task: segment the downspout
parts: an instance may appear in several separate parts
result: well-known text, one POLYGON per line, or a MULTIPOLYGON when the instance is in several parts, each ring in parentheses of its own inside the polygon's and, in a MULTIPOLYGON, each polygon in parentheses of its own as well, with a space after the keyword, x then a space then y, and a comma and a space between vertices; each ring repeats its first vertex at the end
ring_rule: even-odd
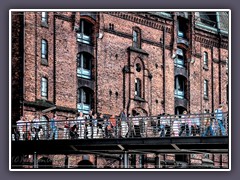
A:
POLYGON ((128 61, 129 75, 129 87, 128 85, 129 95, 127 109, 127 113, 131 114, 130 113, 129 110, 130 106, 131 96, 131 77, 130 62, 130 52, 128 49, 128 61))
POLYGON ((166 91, 165 87, 166 89, 165 84, 166 84, 165 80, 166 82, 165 73, 165 67, 166 69, 165 60, 165 31, 166 29, 164 24, 163 29, 163 104, 164 102, 163 107, 163 112, 167 113, 165 112, 166 110, 166 100, 165 102, 166 96, 166 91))
POLYGON ((24 80, 25 64, 24 62, 25 58, 24 48, 25 38, 25 12, 22 13, 24 14, 20 14, 20 31, 19 40, 20 46, 19 50, 20 64, 20 70, 21 74, 20 81, 20 86, 23 86, 21 87, 20 88, 20 100, 22 108, 21 109, 21 115, 24 116, 24 91, 25 93, 24 80))
POLYGON ((125 83, 126 79, 125 81, 126 76, 126 72, 125 67, 122 72, 123 72, 123 109, 125 109, 126 98, 125 95, 125 85, 126 81, 125 83))
POLYGON ((218 54, 219 64, 219 104, 223 103, 221 101, 221 45, 222 37, 220 31, 220 21, 219 12, 216 12, 217 26, 218 33, 219 39, 219 50, 218 48, 219 52, 218 54))
MULTIPOLYGON (((95 82, 95 86, 96 90, 95 95, 96 93, 95 97, 96 95, 95 106, 95 112, 98 113, 97 105, 98 103, 98 98, 97 94, 98 90, 98 82, 97 84, 98 80, 97 82, 98 78, 98 63, 97 59, 98 60, 97 56, 98 46, 98 40, 96 35, 95 37, 96 41, 95 60, 96 58, 96 69, 95 82)), ((98 14, 98 18, 97 22, 94 26, 94 32, 96 32, 96 25, 98 22, 99 24, 99 16, 98 14)))
POLYGON ((53 67, 53 92, 54 90, 53 95, 53 102, 56 106, 56 19, 55 12, 53 12, 53 20, 54 18, 53 27, 53 32, 54 30, 53 35, 53 60, 54 58, 53 67))
POLYGON ((222 38, 220 32, 219 34, 219 51, 218 55, 219 57, 218 56, 219 62, 219 104, 223 103, 221 101, 221 42, 222 38))
POLYGON ((35 11, 35 102, 37 99, 37 15, 35 11))
POLYGON ((214 78, 213 73, 213 46, 211 49, 211 88, 212 94, 211 92, 212 100, 212 114, 214 111, 214 89, 213 85, 214 87, 213 78, 214 78))

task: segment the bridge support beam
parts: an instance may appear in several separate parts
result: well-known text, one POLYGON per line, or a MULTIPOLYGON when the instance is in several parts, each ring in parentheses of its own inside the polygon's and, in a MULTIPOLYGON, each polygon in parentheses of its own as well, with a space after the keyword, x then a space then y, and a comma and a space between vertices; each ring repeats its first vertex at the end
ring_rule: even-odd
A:
POLYGON ((129 155, 128 154, 126 150, 124 153, 124 168, 128 168, 129 155))
POLYGON ((32 168, 38 168, 38 163, 37 154, 38 153, 34 152, 33 157, 33 163, 34 167, 32 168))
POLYGON ((144 154, 140 154, 139 157, 139 166, 140 168, 144 168, 145 162, 145 155, 144 154))
POLYGON ((69 160, 68 155, 65 155, 65 163, 64 163, 66 170, 68 167, 68 165, 69 161, 67 160, 69 160))
POLYGON ((160 168, 160 159, 159 154, 156 154, 155 159, 155 168, 160 168))

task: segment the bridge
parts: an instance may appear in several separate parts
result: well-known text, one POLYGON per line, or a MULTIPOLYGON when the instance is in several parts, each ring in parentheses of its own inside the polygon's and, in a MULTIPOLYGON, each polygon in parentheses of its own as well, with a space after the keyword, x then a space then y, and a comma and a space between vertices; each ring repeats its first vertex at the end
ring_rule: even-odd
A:
POLYGON ((124 167, 127 167, 128 158, 130 154, 199 154, 203 153, 224 154, 228 154, 229 150, 228 121, 228 113, 225 112, 222 126, 216 118, 216 114, 191 114, 179 117, 179 116, 172 115, 149 117, 133 117, 129 118, 125 121, 121 121, 119 117, 112 118, 92 119, 62 120, 56 120, 54 124, 48 121, 30 122, 21 122, 16 125, 19 137, 14 136, 11 145, 11 153, 12 157, 27 155, 38 155, 45 154, 52 155, 93 154, 98 155, 98 154, 110 156, 113 155, 122 155, 124 162, 124 167), (39 130, 33 130, 36 126, 39 130))

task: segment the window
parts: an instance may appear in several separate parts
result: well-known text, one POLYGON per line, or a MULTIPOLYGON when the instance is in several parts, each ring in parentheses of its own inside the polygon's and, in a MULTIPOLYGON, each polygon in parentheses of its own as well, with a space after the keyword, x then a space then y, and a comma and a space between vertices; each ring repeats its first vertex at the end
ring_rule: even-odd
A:
POLYGON ((114 24, 109 23, 109 30, 114 30, 114 24))
POLYGON ((204 98, 208 98, 208 80, 204 80, 204 98))
POLYGON ((200 12, 200 16, 201 22, 209 26, 217 28, 217 17, 216 12, 200 12))
POLYGON ((48 13, 46 12, 42 12, 42 17, 41 20, 43 24, 44 22, 45 26, 48 22, 48 13))
POLYGON ((41 46, 41 55, 42 59, 47 59, 48 57, 48 42, 44 39, 42 39, 41 46))
POLYGON ((90 54, 84 53, 80 53, 79 55, 78 53, 77 60, 77 66, 78 64, 77 73, 78 77, 82 77, 87 79, 91 79, 91 62, 92 58, 90 54))
POLYGON ((185 95, 185 81, 184 77, 180 76, 176 76, 175 79, 175 97, 177 97, 183 99, 185 95))
POLYGON ((133 47, 137 48, 141 48, 141 41, 140 43, 141 38, 140 33, 140 29, 135 27, 134 29, 133 27, 133 47))
POLYGON ((206 52, 204 52, 204 67, 207 68, 208 66, 208 53, 206 52))
POLYGON ((80 29, 78 33, 77 34, 77 41, 87 44, 91 44, 92 28, 93 28, 92 24, 84 20, 81 20, 80 23, 80 29))
POLYGON ((89 89, 87 88, 79 88, 78 91, 78 100, 77 109, 82 112, 88 114, 89 110, 90 112, 91 106, 91 94, 89 89))
POLYGON ((185 60, 184 53, 182 49, 178 48, 177 51, 177 56, 174 61, 175 66, 183 68, 185 65, 185 60))
POLYGON ((47 78, 43 77, 42 76, 41 83, 41 95, 43 98, 47 98, 48 96, 48 82, 47 78))
POLYGON ((186 38, 187 26, 186 21, 182 18, 181 17, 178 21, 178 37, 185 38, 186 38))
POLYGON ((136 65, 136 71, 139 72, 141 71, 141 66, 138 62, 136 65))
POLYGON ((140 97, 141 97, 141 81, 138 77, 136 80, 135 78, 135 96, 140 97))

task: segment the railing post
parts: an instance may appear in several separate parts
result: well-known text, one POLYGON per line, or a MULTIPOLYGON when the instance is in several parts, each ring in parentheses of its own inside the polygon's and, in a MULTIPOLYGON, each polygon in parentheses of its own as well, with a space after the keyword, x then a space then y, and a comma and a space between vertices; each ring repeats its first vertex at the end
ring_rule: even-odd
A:
POLYGON ((32 168, 38 168, 38 164, 37 153, 35 151, 33 157, 33 161, 34 167, 32 168))
POLYGON ((158 154, 156 154, 155 161, 155 168, 160 168, 160 159, 158 154))
POLYGON ((65 168, 68 168, 68 165, 69 161, 68 163, 69 158, 68 160, 68 155, 65 155, 65 164, 64 162, 65 168))
POLYGON ((124 153, 124 168, 128 168, 128 154, 126 150, 124 153))

